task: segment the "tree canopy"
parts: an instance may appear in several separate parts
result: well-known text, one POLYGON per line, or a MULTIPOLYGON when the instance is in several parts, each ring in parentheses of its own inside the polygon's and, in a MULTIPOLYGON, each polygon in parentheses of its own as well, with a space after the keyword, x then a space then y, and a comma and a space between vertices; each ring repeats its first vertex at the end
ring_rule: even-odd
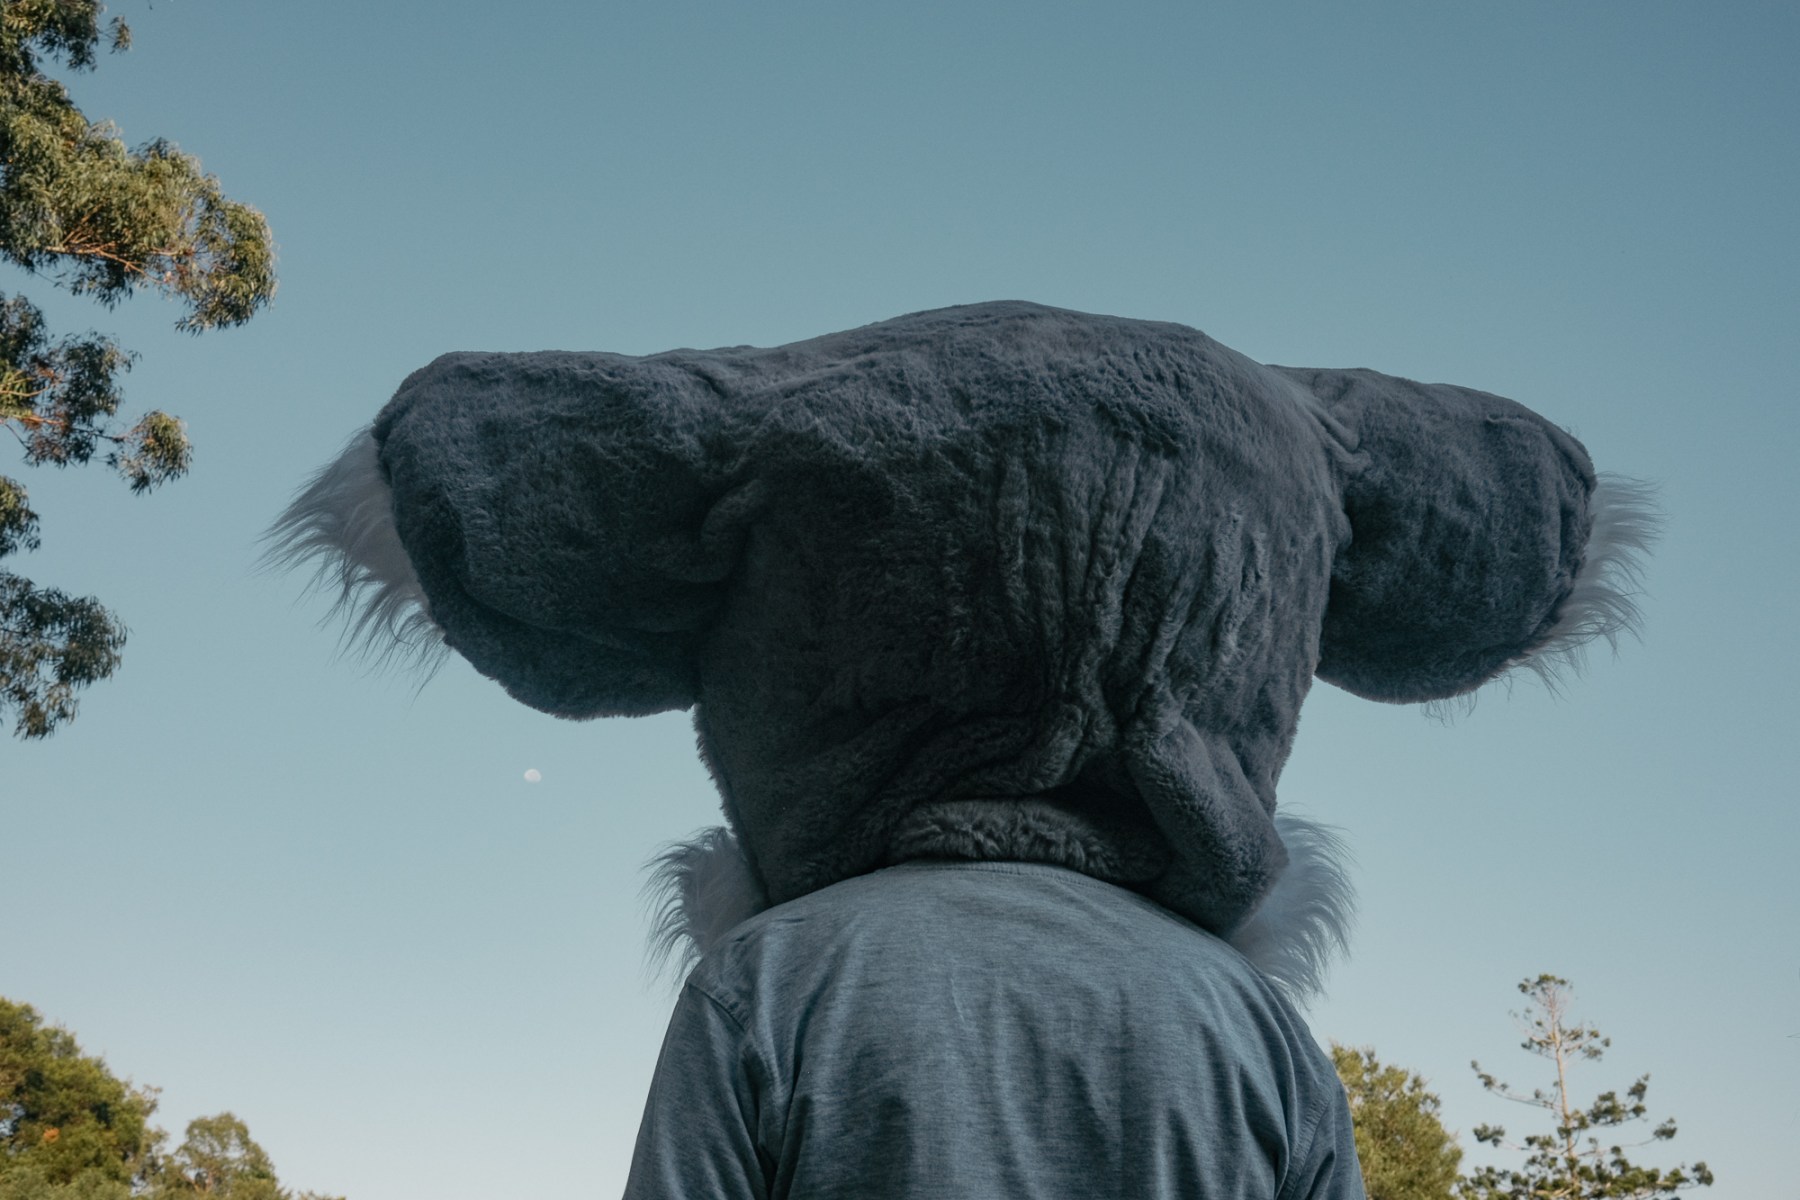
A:
MULTIPOLYGON (((112 124, 90 121, 43 67, 51 59, 76 72, 93 68, 102 45, 117 52, 129 48, 130 30, 119 18, 106 22, 100 0, 8 0, 0 9, 0 257, 33 277, 111 307, 144 287, 181 302, 186 310, 176 327, 191 333, 241 324, 270 302, 276 287, 273 239, 261 212, 224 196, 217 179, 166 139, 128 148, 112 124)), ((121 380, 135 357, 99 333, 54 336, 35 304, 0 291, 0 425, 15 436, 27 465, 81 466, 99 454, 137 493, 186 473, 192 452, 183 423, 163 411, 150 411, 127 427, 115 421, 122 402, 121 380)), ((96 599, 72 597, 0 569, 0 713, 13 709, 16 736, 42 738, 76 714, 76 691, 116 670, 127 631, 96 599)), ((39 546, 39 521, 22 483, 0 474, 0 559, 39 546)))
POLYGON ((1439 1117, 1439 1097, 1427 1090, 1424 1079, 1398 1067, 1381 1065, 1372 1049, 1346 1047, 1333 1042, 1330 1054, 1348 1096, 1359 1160, 1368 1200, 1451 1200, 1455 1196, 1462 1151, 1439 1117))
POLYGON ((1664 1169, 1634 1163, 1627 1152, 1677 1136, 1673 1118, 1651 1127, 1647 1138, 1631 1143, 1611 1142, 1619 1128, 1647 1121, 1648 1075, 1640 1076, 1621 1097, 1616 1091, 1604 1092, 1584 1107, 1572 1099, 1568 1078, 1572 1066, 1600 1060, 1611 1043, 1597 1028, 1575 1021, 1570 1014, 1571 985, 1564 979, 1546 974, 1520 982, 1519 991, 1527 997, 1527 1010, 1513 1014, 1524 1024, 1523 1050, 1553 1063, 1556 1075, 1550 1086, 1523 1095, 1471 1063, 1484 1088, 1508 1100, 1542 1110, 1549 1127, 1525 1136, 1519 1144, 1508 1140, 1504 1126, 1477 1126, 1473 1132, 1478 1142, 1526 1153, 1519 1167, 1484 1166, 1467 1179, 1464 1194, 1471 1200, 1646 1200, 1713 1183, 1713 1175, 1704 1162, 1664 1169))
POLYGON ((220 1200, 329 1200, 313 1193, 295 1193, 281 1187, 269 1155, 252 1139, 244 1122, 229 1112, 190 1121, 182 1143, 172 1152, 164 1153, 167 1134, 149 1123, 157 1105, 155 1089, 135 1086, 114 1076, 101 1058, 83 1054, 73 1034, 45 1022, 31 1006, 0 998, 0 1200, 177 1200, 202 1194, 220 1200))
POLYGON ((81 1177, 92 1187, 115 1184, 126 1190, 146 1178, 154 1137, 148 1120, 156 1105, 154 1093, 115 1078, 99 1059, 83 1055, 73 1036, 61 1028, 45 1025, 33 1008, 0 999, 0 1196, 9 1199, 10 1178, 26 1168, 49 1186, 64 1186, 81 1177))

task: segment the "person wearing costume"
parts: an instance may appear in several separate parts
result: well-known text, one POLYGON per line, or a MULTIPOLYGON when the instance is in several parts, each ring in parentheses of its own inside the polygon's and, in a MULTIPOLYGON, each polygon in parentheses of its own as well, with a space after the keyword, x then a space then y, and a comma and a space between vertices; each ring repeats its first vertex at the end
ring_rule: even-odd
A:
POLYGON ((1641 487, 1598 476, 1577 440, 1522 405, 1484 392, 1355 370, 1266 367, 1186 327, 1003 302, 929 311, 789 345, 629 356, 601 353, 449 354, 420 370, 297 498, 275 530, 282 556, 317 557, 370 638, 453 649, 527 705, 576 719, 690 708, 726 821, 660 857, 658 945, 689 965, 645 1110, 627 1197, 1358 1197, 1362 1191, 1342 1085, 1296 1011, 1344 940, 1352 897, 1332 832, 1276 807, 1276 784, 1315 676, 1376 701, 1440 702, 1518 667, 1546 671, 1633 620, 1627 589, 1651 519, 1641 487))

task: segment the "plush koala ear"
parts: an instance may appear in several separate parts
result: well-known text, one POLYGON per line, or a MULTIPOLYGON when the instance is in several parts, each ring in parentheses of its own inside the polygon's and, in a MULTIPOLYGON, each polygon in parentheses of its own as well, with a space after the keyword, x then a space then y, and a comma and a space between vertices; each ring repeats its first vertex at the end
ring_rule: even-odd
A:
POLYGON ((305 488, 272 530, 277 562, 320 561, 319 572, 353 611, 351 631, 367 640, 425 644, 437 637, 525 703, 560 716, 636 715, 689 706, 695 701, 696 651, 732 567, 752 489, 733 487, 709 457, 709 432, 720 420, 718 392, 679 366, 613 354, 449 354, 409 377, 375 423, 305 488))
POLYGON ((1613 638, 1636 621, 1629 588, 1655 525, 1647 488, 1623 481, 1598 479, 1580 442, 1539 415, 1508 399, 1450 385, 1422 384, 1369 371, 1277 368, 1308 386, 1347 431, 1354 453, 1346 457, 1341 492, 1353 534, 1335 561, 1317 676, 1367 698, 1393 702, 1435 701, 1467 692, 1518 664, 1546 673, 1595 637, 1613 638))

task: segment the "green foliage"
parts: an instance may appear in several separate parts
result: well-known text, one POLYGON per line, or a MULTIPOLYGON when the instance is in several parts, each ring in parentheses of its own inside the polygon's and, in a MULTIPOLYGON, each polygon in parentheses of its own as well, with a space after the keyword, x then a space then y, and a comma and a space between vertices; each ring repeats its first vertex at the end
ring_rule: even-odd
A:
MULTIPOLYGON (((75 689, 110 675, 117 667, 126 632, 113 615, 92 598, 70 597, 55 589, 38 588, 19 576, 0 570, 0 708, 10 705, 18 711, 14 734, 25 738, 46 736, 61 721, 71 718, 76 712, 75 689)), ((4 489, 0 487, 0 509, 5 505, 4 489)))
MULTIPOLYGON (((258 211, 224 197, 217 180, 167 140, 156 139, 129 150, 109 123, 91 123, 73 104, 65 88, 40 70, 39 54, 61 56, 74 70, 91 67, 100 36, 98 0, 63 0, 53 3, 7 4, 0 31, 0 254, 33 273, 55 273, 66 288, 112 305, 143 285, 184 300, 190 309, 177 327, 193 331, 243 323, 271 299, 275 288, 273 244, 265 221, 258 211)), ((115 50, 128 45, 129 31, 115 20, 112 39, 115 50)))
MULTIPOLYGON (((33 50, 63 58, 73 70, 88 69, 95 63, 94 53, 103 36, 100 20, 102 5, 74 0, 9 0, 0 13, 0 70, 23 73, 34 70, 33 50)), ((103 34, 115 51, 129 48, 130 32, 117 17, 107 25, 103 34)))
MULTIPOLYGON (((30 274, 111 307, 143 287, 182 302, 187 310, 176 327, 191 332, 241 324, 267 305, 275 291, 274 244, 262 214, 223 195, 218 180, 171 143, 160 138, 129 149, 111 124, 91 122, 73 103, 63 85, 43 73, 43 59, 59 59, 71 70, 91 69, 103 42, 116 51, 128 49, 131 31, 119 20, 104 22, 100 0, 7 0, 0 8, 0 256, 30 274)), ((119 379, 131 367, 133 356, 99 334, 52 338, 38 308, 22 297, 0 294, 0 424, 16 437, 29 465, 81 466, 107 445, 105 460, 137 494, 186 473, 192 454, 183 424, 169 414, 153 410, 125 429, 112 424, 122 401, 119 379)), ((17 709, 15 735, 43 738, 76 713, 75 690, 116 670, 125 628, 95 601, 37 589, 18 575, 0 574, 0 710, 17 709)), ((38 546, 38 520, 20 483, 0 475, 0 557, 38 546)))
POLYGON ((1553 1086, 1523 1095, 1471 1063, 1484 1088, 1507 1099, 1542 1110, 1550 1120, 1549 1130, 1528 1135, 1519 1143, 1508 1142, 1503 1126, 1478 1126, 1473 1132, 1479 1142, 1526 1153, 1522 1167, 1483 1167, 1465 1181, 1464 1194, 1470 1200, 1636 1200, 1670 1196, 1691 1187, 1712 1185, 1714 1177, 1703 1161, 1664 1170, 1632 1163, 1626 1152, 1677 1135, 1673 1118, 1651 1128, 1646 1139, 1626 1144, 1609 1142, 1616 1129, 1647 1120, 1647 1075, 1639 1077, 1623 1095, 1608 1090, 1583 1108, 1569 1097, 1568 1073, 1579 1062, 1600 1060, 1611 1043, 1597 1028, 1572 1021, 1569 1015, 1570 983, 1552 975, 1541 975, 1517 985, 1528 1001, 1527 1011, 1513 1014, 1523 1023, 1526 1036, 1520 1047, 1555 1064, 1553 1086))
POLYGON ((1348 1095, 1358 1156, 1368 1200, 1453 1200, 1462 1152, 1439 1118, 1440 1102, 1426 1087, 1423 1079, 1400 1068, 1380 1064, 1371 1048, 1356 1049, 1331 1043, 1331 1057, 1348 1095))
POLYGON ((162 1165, 151 1200, 175 1200, 179 1197, 206 1195, 225 1200, 295 1200, 293 1194, 281 1188, 268 1154, 250 1137, 246 1124, 229 1112, 189 1122, 183 1143, 162 1165))
POLYGON ((30 509, 26 490, 14 481, 0 478, 0 558, 19 549, 34 549, 38 546, 36 513, 30 509))
POLYGON ((100 1058, 84 1055, 69 1032, 46 1024, 32 1007, 0 998, 0 1200, 175 1200, 204 1195, 220 1200, 330 1200, 314 1193, 295 1193, 281 1187, 268 1154, 252 1139, 244 1122, 229 1112, 196 1119, 188 1124, 184 1141, 171 1153, 162 1153, 167 1134, 148 1123, 156 1107, 155 1092, 115 1078, 100 1058))
POLYGON ((45 1025, 34 1009, 0 998, 0 1197, 9 1197, 7 1187, 63 1187, 79 1179, 128 1187, 144 1182, 150 1169, 157 1136, 148 1123, 156 1104, 154 1093, 115 1078, 100 1059, 83 1054, 72 1035, 60 1028, 45 1025), (9 1182, 15 1171, 28 1166, 38 1179, 9 1182))
POLYGON ((133 1200, 133 1193, 126 1184, 108 1178, 98 1172, 83 1172, 65 1183, 54 1183, 39 1167, 23 1165, 0 1174, 0 1200, 133 1200))
POLYGON ((165 1164, 159 1180, 158 1195, 215 1195, 236 1200, 280 1200, 282 1194, 267 1153, 251 1139, 243 1122, 228 1112, 211 1118, 197 1119, 189 1124, 185 1142, 165 1164))

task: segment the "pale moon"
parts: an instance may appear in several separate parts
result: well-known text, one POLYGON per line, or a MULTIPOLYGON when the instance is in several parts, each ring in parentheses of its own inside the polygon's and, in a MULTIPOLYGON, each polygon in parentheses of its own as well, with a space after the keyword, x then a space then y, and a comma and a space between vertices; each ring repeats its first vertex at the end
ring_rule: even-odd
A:
POLYGON ((542 778, 541 772, 535 768, 530 768, 525 771, 523 777, 529 783, 538 783, 542 778))

